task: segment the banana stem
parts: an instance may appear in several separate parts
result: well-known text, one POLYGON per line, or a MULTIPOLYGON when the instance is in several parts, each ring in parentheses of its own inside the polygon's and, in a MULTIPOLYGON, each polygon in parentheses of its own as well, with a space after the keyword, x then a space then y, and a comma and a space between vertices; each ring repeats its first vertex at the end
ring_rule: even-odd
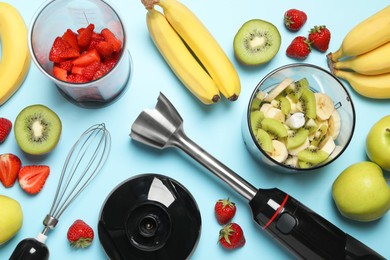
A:
POLYGON ((158 3, 160 1, 156 0, 141 0, 142 4, 146 7, 145 8, 149 10, 154 8, 154 5, 158 3))

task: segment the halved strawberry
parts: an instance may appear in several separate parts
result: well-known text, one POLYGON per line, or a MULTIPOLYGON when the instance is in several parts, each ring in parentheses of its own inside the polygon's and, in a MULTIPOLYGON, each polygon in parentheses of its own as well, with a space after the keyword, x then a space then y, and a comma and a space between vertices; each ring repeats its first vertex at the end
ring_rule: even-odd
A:
POLYGON ((99 68, 100 70, 101 64, 100 62, 95 62, 87 66, 82 68, 81 75, 82 75, 88 80, 92 80, 97 70, 98 72, 99 68))
POLYGON ((78 30, 79 35, 78 33, 77 40, 78 44, 81 50, 86 49, 89 45, 92 39, 92 37, 94 29, 94 24, 89 24, 86 28, 82 28, 78 30))
POLYGON ((73 65, 72 60, 66 60, 68 61, 64 61, 59 63, 54 64, 54 66, 58 66, 58 67, 67 71, 67 72, 71 72, 73 65))
POLYGON ((94 62, 100 62, 100 56, 97 50, 96 49, 92 49, 92 50, 87 51, 74 60, 73 61, 73 65, 76 66, 87 66, 93 63, 94 62))
POLYGON ((102 41, 105 40, 102 34, 95 32, 93 32, 92 36, 92 40, 102 41))
POLYGON ((103 41, 104 41, 104 37, 102 40, 96 39, 92 39, 90 44, 87 50, 95 49, 97 45, 98 44, 103 41))
POLYGON ((77 34, 70 29, 67 29, 65 33, 62 36, 63 39, 70 44, 72 48, 73 48, 79 52, 80 52, 80 48, 79 47, 77 38, 77 34))
POLYGON ((0 157, 0 180, 6 188, 13 186, 15 182, 18 175, 20 169, 22 165, 21 161, 18 156, 15 155, 11 153, 7 153, 5 154, 1 154, 0 157))
POLYGON ((98 43, 97 42, 96 49, 99 53, 103 59, 107 59, 111 57, 112 53, 114 52, 114 48, 112 43, 106 41, 102 41, 98 43))
POLYGON ((73 74, 77 74, 81 75, 82 74, 82 70, 86 67, 82 66, 73 66, 71 72, 73 74))
POLYGON ((50 167, 46 165, 27 165, 29 166, 24 166, 20 169, 18 177, 19 183, 22 189, 26 192, 30 194, 35 194, 41 191, 50 173, 50 167))
POLYGON ((96 72, 93 77, 94 80, 99 78, 103 76, 107 73, 115 66, 116 62, 116 60, 109 60, 109 61, 101 63, 100 67, 99 68, 96 72))
POLYGON ((80 74, 70 74, 69 76, 68 74, 67 80, 68 82, 75 83, 84 83, 89 81, 82 75, 80 74))
POLYGON ((122 46, 122 42, 117 38, 116 37, 108 28, 104 28, 101 32, 105 40, 113 45, 113 49, 115 52, 119 52, 121 50, 122 46))
POLYGON ((70 47, 70 45, 61 37, 56 37, 56 38, 53 43, 52 47, 49 54, 49 60, 53 62, 60 62, 64 60, 60 55, 61 53, 70 47))
POLYGON ((67 80, 67 70, 61 68, 57 66, 54 66, 53 69, 53 76, 60 80, 65 81, 67 80))
POLYGON ((59 52, 59 57, 63 60, 73 59, 79 57, 80 55, 79 51, 73 48, 74 47, 69 47, 71 48, 68 48, 64 50, 60 53, 59 52))
POLYGON ((12 123, 9 119, 2 117, 0 119, 0 144, 3 143, 8 136, 12 128, 12 123))

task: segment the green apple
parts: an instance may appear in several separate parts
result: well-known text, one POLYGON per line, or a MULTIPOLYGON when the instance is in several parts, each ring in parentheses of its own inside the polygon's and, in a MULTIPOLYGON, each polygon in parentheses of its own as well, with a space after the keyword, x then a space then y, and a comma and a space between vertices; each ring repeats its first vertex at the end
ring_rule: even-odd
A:
POLYGON ((381 167, 374 163, 367 161, 354 163, 341 172, 334 182, 332 188, 332 195, 338 209, 342 215, 348 218, 359 221, 373 221, 383 216, 390 208, 390 189, 384 177, 381 167))
POLYGON ((385 170, 390 172, 390 156, 389 158, 390 152, 390 115, 389 115, 382 118, 373 125, 368 134, 366 138, 366 152, 371 161, 375 162, 377 164, 385 170))
POLYGON ((23 220, 23 216, 22 209, 19 203, 15 200, 7 196, 0 195, 0 245, 6 242, 16 235, 20 229, 22 225, 23 220))

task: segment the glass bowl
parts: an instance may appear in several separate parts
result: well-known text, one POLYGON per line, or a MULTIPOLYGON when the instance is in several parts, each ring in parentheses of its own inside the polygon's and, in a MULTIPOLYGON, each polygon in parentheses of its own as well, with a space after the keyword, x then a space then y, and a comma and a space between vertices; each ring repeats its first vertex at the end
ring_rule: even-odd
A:
MULTIPOLYGON (((265 76, 258 84, 254 90, 249 101, 242 120, 242 133, 244 142, 251 155, 258 161, 276 171, 289 173, 313 171, 331 163, 339 157, 345 150, 348 146, 353 136, 355 125, 355 112, 353 103, 349 94, 341 82, 334 76, 323 68, 310 64, 300 63, 296 63, 283 66, 276 69, 265 76), (251 118, 251 113, 261 106, 253 102, 259 102, 264 93, 265 96, 286 78, 290 78, 295 82, 300 80, 306 78, 311 91, 315 93, 325 93, 333 102, 334 109, 339 116, 339 120, 336 121, 340 123, 339 134, 334 138, 335 149, 332 149, 327 158, 319 163, 302 163, 298 165, 298 158, 290 159, 297 156, 297 151, 294 152, 294 156, 290 155, 290 151, 288 151, 289 162, 285 161, 276 160, 271 156, 272 152, 267 152, 261 147, 256 130, 252 127, 251 118)), ((324 124, 325 120, 319 120, 318 115, 314 120, 317 126, 324 124)), ((311 133, 307 141, 310 146, 315 134, 315 133, 311 133)), ((309 118, 304 113, 305 127, 309 118)), ((270 98, 266 100, 268 103, 277 104, 272 102, 270 98)), ((283 139, 273 135, 273 139, 283 139)), ((292 114, 291 109, 285 118, 292 114)), ((294 110, 297 112, 302 112, 302 105, 300 110, 294 110)), ((286 92, 279 94, 286 96, 286 92)), ((300 147, 307 147, 307 144, 300 147)), ((261 104, 265 103, 264 99, 261 104)), ((319 138, 318 133, 316 138, 319 138)), ((319 141, 317 140, 317 146, 319 141)))
POLYGON ((105 106, 111 103, 115 100, 123 93, 127 86, 132 70, 132 62, 130 53, 127 49, 126 32, 125 27, 117 11, 109 4, 102 0, 49 0, 44 3, 35 14, 32 20, 28 35, 28 40, 30 53, 34 62, 40 71, 55 83, 59 90, 69 101, 83 107, 89 107, 93 108, 105 106), (72 83, 60 80, 53 76, 53 62, 49 60, 49 52, 56 37, 63 35, 68 28, 75 32, 80 28, 85 28, 89 24, 94 24, 95 28, 94 31, 98 32, 107 27, 122 43, 122 51, 115 66, 110 71, 100 78, 84 83, 72 83))

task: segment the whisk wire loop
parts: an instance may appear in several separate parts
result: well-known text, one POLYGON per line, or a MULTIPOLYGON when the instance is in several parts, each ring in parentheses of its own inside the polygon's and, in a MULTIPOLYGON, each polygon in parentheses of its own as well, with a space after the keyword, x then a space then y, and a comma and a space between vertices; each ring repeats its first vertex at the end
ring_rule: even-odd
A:
POLYGON ((108 157, 109 152, 111 148, 111 138, 110 134, 106 128, 104 123, 96 124, 88 128, 75 143, 70 150, 64 163, 54 199, 48 216, 58 222, 59 218, 66 209, 75 199, 89 184, 96 176, 98 172, 100 172, 108 157))

